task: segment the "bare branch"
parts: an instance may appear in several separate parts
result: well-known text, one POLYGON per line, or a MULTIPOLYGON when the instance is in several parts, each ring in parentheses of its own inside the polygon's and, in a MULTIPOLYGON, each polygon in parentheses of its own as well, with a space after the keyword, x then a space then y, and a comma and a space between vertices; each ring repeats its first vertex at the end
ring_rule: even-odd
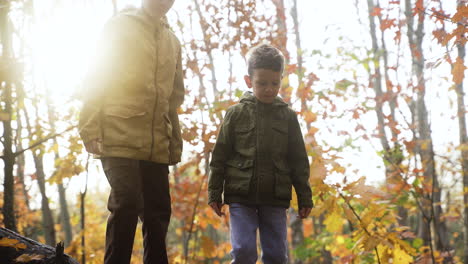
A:
MULTIPOLYGON (((22 154, 26 151, 34 148, 46 142, 51 139, 55 138, 77 127, 78 126, 71 126, 59 133, 56 133, 48 136, 38 141, 30 146, 26 148, 13 153, 13 156, 16 157, 22 154)), ((4 158, 4 156, 0 156, 0 158, 4 158)))

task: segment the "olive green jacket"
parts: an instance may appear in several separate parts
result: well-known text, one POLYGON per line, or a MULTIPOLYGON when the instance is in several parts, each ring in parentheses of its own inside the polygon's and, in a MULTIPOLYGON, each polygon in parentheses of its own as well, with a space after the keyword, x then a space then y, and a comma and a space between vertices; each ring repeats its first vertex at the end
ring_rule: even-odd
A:
POLYGON ((234 202, 255 205, 265 205, 289 207, 292 194, 292 185, 295 188, 300 208, 312 207, 312 196, 309 181, 309 162, 296 113, 283 101, 278 96, 272 104, 265 104, 260 102, 250 93, 246 93, 237 104, 228 109, 222 125, 214 148, 210 165, 211 170, 209 178, 209 202, 223 202, 222 196, 224 193, 224 203, 230 203, 234 202))
POLYGON ((182 104, 184 97, 184 87, 181 60, 181 45, 163 18, 158 23, 142 10, 137 8, 124 11, 111 18, 104 29, 95 58, 84 83, 83 102, 79 124, 80 134, 85 144, 91 140, 100 139, 103 145, 102 157, 120 157, 144 160, 167 164, 174 164, 180 161, 182 149, 182 141, 177 109, 182 104))

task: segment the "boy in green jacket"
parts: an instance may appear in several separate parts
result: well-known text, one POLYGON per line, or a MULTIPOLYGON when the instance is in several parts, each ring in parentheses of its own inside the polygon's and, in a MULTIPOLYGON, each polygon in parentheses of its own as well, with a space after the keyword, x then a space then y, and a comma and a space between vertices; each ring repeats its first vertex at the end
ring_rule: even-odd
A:
POLYGON ((231 239, 233 264, 255 264, 257 259, 256 233, 259 228, 263 264, 287 264, 287 235, 286 210, 290 205, 293 185, 296 191, 299 207, 299 216, 304 219, 308 216, 313 206, 309 181, 309 162, 296 113, 277 95, 280 87, 284 68, 284 58, 279 50, 269 45, 264 44, 252 49, 248 60, 248 73, 245 77, 246 84, 254 92, 244 94, 239 103, 228 109, 217 139, 210 164, 211 170, 209 181, 209 204, 219 216, 223 215, 221 208, 224 203, 229 204, 231 239))

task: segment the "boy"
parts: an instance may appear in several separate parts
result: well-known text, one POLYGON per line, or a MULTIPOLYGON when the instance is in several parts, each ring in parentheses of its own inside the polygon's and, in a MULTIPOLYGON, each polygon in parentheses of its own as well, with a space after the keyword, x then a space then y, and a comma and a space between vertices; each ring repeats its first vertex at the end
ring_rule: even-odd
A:
POLYGON ((259 228, 263 264, 287 264, 287 236, 286 209, 289 208, 293 184, 296 191, 299 205, 299 216, 304 219, 308 216, 313 206, 309 182, 309 163, 296 113, 281 99, 277 96, 281 83, 284 66, 284 58, 279 50, 269 45, 264 44, 252 49, 248 60, 248 74, 244 78, 248 87, 253 89, 253 93, 245 93, 239 103, 228 109, 217 139, 210 164, 211 170, 209 181, 209 203, 218 216, 224 215, 221 209, 223 205, 222 196, 224 192, 224 203, 229 204, 232 252, 232 264, 255 264, 257 259, 256 242, 256 232, 259 228))

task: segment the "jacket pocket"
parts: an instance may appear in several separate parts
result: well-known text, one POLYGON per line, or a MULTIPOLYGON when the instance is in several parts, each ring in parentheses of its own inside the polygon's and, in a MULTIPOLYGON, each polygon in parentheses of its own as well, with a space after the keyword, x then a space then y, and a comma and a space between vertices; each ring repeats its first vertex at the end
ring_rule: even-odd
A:
POLYGON ((292 196, 292 183, 290 175, 290 171, 288 167, 284 163, 283 161, 276 160, 274 161, 275 167, 275 197, 279 199, 286 200, 291 200, 292 196))
POLYGON ((224 188, 225 189, 225 193, 230 194, 234 194, 247 195, 249 191, 250 181, 252 177, 253 173, 253 160, 228 160, 226 163, 225 170, 226 180, 224 188))
POLYGON ((248 122, 242 123, 244 122, 239 122, 234 129, 234 137, 235 137, 234 141, 236 142, 235 147, 235 152, 236 152, 242 155, 248 156, 250 152, 249 151, 253 146, 254 148, 256 143, 255 130, 255 124, 252 122, 248 122))
POLYGON ((102 113, 104 114, 103 121, 103 144, 106 146, 113 146, 133 148, 140 148, 143 144, 143 136, 145 121, 146 111, 122 105, 107 106, 102 113))

